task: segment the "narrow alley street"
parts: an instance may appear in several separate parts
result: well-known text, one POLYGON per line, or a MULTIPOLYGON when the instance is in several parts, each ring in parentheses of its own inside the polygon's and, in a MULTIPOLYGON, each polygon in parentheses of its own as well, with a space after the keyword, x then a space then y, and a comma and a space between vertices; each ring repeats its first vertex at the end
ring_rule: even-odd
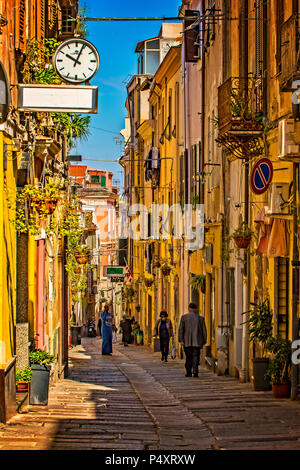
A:
POLYGON ((70 377, 51 387, 48 406, 37 406, 23 407, 22 412, 5 424, 0 424, 0 450, 165 450, 248 449, 300 449, 300 403, 287 400, 274 400, 270 392, 253 392, 252 385, 239 383, 235 378, 217 376, 202 367, 199 379, 184 377, 184 361, 177 359, 162 364, 159 353, 154 353, 148 348, 131 345, 125 349, 121 343, 113 344, 113 356, 102 356, 100 350, 100 338, 82 338, 82 344, 70 349, 70 377))

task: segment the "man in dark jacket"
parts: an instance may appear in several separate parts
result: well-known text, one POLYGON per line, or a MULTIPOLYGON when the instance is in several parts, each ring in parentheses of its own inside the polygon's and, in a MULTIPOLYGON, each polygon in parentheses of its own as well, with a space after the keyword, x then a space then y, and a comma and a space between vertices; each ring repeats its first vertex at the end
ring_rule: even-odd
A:
POLYGON ((128 342, 130 345, 131 341, 132 326, 132 322, 130 318, 126 318, 126 316, 124 316, 123 319, 124 320, 120 322, 120 326, 122 330, 122 340, 124 344, 124 346, 128 346, 128 342))
POLYGON ((159 336, 160 340, 160 347, 162 356, 160 360, 167 362, 168 355, 169 351, 169 346, 170 338, 174 338, 172 322, 168 319, 168 315, 166 311, 160 311, 160 318, 156 322, 154 329, 154 335, 159 336))
POLYGON ((193 372, 193 377, 198 377, 198 368, 200 360, 200 351, 206 343, 207 339, 207 332, 204 318, 199 315, 196 304, 190 302, 189 307, 189 312, 181 317, 178 336, 179 342, 184 348, 186 359, 185 365, 187 377, 191 377, 193 372))

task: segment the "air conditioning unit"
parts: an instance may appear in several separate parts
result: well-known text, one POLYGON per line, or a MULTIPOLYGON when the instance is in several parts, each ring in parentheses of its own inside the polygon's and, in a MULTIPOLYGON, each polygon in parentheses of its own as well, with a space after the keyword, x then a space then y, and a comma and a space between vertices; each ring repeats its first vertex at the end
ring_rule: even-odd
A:
POLYGON ((290 119, 283 119, 279 121, 278 136, 278 158, 282 160, 289 160, 294 161, 298 159, 300 160, 299 148, 299 144, 295 140, 295 124, 294 120, 290 119))
POLYGON ((268 208, 266 211, 266 216, 283 215, 289 215, 290 211, 289 196, 290 198, 290 189, 289 191, 290 184, 285 182, 283 183, 277 182, 279 183, 271 183, 269 190, 269 195, 268 208))

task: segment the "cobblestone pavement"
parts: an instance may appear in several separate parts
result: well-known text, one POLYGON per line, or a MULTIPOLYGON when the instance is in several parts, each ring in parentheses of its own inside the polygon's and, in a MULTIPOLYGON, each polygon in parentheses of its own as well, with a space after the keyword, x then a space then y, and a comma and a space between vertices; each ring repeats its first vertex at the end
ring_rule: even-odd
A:
POLYGON ((102 356, 100 352, 100 342, 98 338, 82 338, 82 344, 70 350, 70 365, 71 375, 50 388, 48 406, 29 406, 5 424, 0 424, 0 450, 87 450, 91 449, 120 450, 181 450, 216 449, 300 449, 300 402, 273 399, 271 392, 254 392, 251 384, 240 384, 235 378, 219 377, 205 369, 201 369, 199 378, 185 378, 184 373, 184 362, 178 358, 167 363, 161 362, 159 353, 153 353, 148 348, 131 345, 126 349, 120 344, 114 344, 113 356, 102 356))

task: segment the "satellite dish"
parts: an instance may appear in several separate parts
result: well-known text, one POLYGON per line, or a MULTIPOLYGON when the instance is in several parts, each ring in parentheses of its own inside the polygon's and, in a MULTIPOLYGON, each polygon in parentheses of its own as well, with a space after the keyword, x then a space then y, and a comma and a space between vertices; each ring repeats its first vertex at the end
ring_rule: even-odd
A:
POLYGON ((1 61, 0 62, 0 124, 4 123, 7 119, 8 113, 9 113, 10 99, 10 90, 6 72, 3 65, 1 61))

